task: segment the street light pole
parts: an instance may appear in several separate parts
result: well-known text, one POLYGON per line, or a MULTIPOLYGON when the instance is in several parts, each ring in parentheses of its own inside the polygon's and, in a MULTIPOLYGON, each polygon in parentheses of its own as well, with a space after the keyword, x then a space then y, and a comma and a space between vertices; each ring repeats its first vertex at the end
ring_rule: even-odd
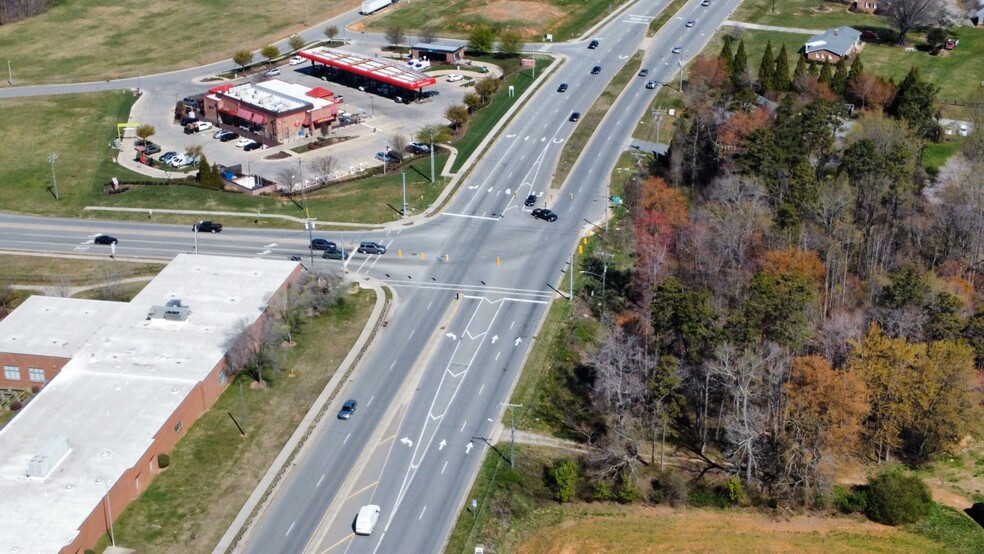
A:
POLYGON ((510 414, 511 433, 510 456, 510 468, 515 466, 515 432, 514 409, 523 407, 523 405, 507 403, 502 405, 509 408, 510 414))
POLYGON ((194 252, 197 256, 198 252, 198 242, 197 238, 198 232, 198 225, 197 222, 194 226, 194 252))
POLYGON ((54 153, 50 153, 48 157, 48 161, 51 167, 53 182, 54 193, 57 200, 60 200, 59 196, 56 177, 55 168, 55 162, 57 159, 57 155, 54 153))
POLYGON ((8 82, 12 87, 13 85, 12 72, 11 60, 8 60, 8 82))
POLYGON ((407 211, 406 188, 406 174, 405 169, 402 173, 402 188, 403 196, 402 213, 402 217, 405 218, 407 217, 407 211))
POLYGON ((658 145, 660 141, 660 133, 662 114, 662 110, 656 110, 654 114, 656 125, 656 130, 657 134, 656 136, 658 145))
POLYGON ((680 92, 683 93, 684 68, 682 57, 683 53, 682 47, 679 55, 679 59, 678 63, 680 68, 680 92))

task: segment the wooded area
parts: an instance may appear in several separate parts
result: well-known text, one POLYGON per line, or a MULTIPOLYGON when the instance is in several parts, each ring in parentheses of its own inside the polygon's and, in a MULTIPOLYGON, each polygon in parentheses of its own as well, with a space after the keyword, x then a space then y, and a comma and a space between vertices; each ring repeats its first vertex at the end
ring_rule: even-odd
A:
POLYGON ((12 23, 18 21, 44 13, 50 5, 56 2, 53 0, 0 0, 0 25, 12 23))

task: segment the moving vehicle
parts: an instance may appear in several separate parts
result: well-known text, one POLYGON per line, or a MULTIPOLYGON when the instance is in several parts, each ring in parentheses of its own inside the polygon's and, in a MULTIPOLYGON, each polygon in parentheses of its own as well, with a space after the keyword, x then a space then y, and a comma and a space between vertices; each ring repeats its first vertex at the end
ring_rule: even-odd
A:
POLYGON ((591 40, 588 46, 588 49, 596 49, 599 45, 599 41, 597 40, 591 40))
POLYGON ((291 66, 302 64, 304 62, 304 58, 296 55, 290 58, 288 62, 291 66))
POLYGON ((597 65, 593 67, 591 71, 591 74, 599 74, 601 71, 601 66, 597 66, 597 65))
POLYGON ((649 70, 647 69, 642 69, 637 76, 644 77, 648 76, 649 72, 649 70))
POLYGON ((325 259, 343 260, 349 258, 350 254, 349 252, 344 252, 336 247, 334 248, 329 248, 325 250, 322 256, 325 259))
POLYGON ((346 420, 350 419, 357 409, 358 404, 356 400, 350 399, 344 402, 337 416, 338 419, 346 420))
POLYGON ((645 86, 648 89, 655 89, 657 86, 657 82, 655 81, 648 81, 645 86))
POLYGON ((531 207, 535 205, 537 199, 536 195, 531 193, 532 194, 528 195, 524 202, 524 206, 531 207))
POLYGON ((367 536, 371 534, 378 520, 381 508, 377 505, 366 505, 361 508, 355 522, 355 534, 367 536))
POLYGON ((359 13, 363 15, 369 15, 377 11, 389 6, 394 3, 396 3, 396 0, 363 0, 359 13))
POLYGON ((558 88, 557 91, 562 93, 568 90, 568 84, 566 83, 561 83, 558 88))
POLYGON ((579 112, 574 112, 569 116, 569 121, 573 122, 577 122, 582 114, 579 112))
POLYGON ((684 27, 691 28, 695 26, 695 20, 688 20, 684 27))
POLYGON ((532 211, 532 216, 535 218, 544 220, 549 222, 553 222, 557 221, 557 215, 550 210, 545 208, 537 208, 532 211))
POLYGON ((321 250, 336 249, 337 247, 336 243, 329 241, 325 239, 318 238, 311 240, 310 244, 310 248, 314 250, 321 250))
POLYGON ((701 6, 705 7, 709 7, 711 4, 710 0, 704 0, 701 2, 701 6))
POLYGON ((264 73, 264 76, 271 77, 277 76, 281 75, 281 70, 278 68, 273 68, 264 73))
POLYGON ((205 232, 216 233, 221 232, 223 228, 222 224, 206 220, 203 220, 193 225, 193 230, 199 232, 205 232))
POLYGON ((357 250, 359 253, 370 254, 376 254, 380 255, 385 254, 386 250, 385 246, 375 242, 369 241, 362 241, 357 250))
POLYGON ((449 82, 454 82, 458 81, 463 80, 464 77, 460 74, 451 74, 447 76, 446 81, 449 82))
POLYGON ((108 245, 117 244, 118 240, 114 237, 107 235, 101 234, 94 237, 94 244, 101 245, 108 245))
POLYGON ((682 47, 680 46, 675 46, 671 51, 672 54, 680 54, 682 51, 682 47))

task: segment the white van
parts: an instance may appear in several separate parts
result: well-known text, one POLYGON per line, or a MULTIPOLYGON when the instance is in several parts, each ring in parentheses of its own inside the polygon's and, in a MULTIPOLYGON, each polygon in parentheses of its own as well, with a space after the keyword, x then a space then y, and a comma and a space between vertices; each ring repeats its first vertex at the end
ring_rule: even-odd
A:
POLYGON ((379 505, 365 505, 360 510, 355 523, 355 533, 358 535, 370 535, 374 529, 379 517, 380 509, 379 505))

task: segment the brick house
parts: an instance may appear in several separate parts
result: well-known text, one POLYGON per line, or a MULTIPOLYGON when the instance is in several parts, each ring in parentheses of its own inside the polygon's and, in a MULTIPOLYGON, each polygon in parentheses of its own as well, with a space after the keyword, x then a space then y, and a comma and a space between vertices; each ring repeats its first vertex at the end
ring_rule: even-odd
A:
POLYGON ((862 47, 861 32, 850 27, 841 26, 810 37, 805 43, 802 50, 808 60, 825 63, 836 63, 842 59, 849 58, 859 52, 862 47))

